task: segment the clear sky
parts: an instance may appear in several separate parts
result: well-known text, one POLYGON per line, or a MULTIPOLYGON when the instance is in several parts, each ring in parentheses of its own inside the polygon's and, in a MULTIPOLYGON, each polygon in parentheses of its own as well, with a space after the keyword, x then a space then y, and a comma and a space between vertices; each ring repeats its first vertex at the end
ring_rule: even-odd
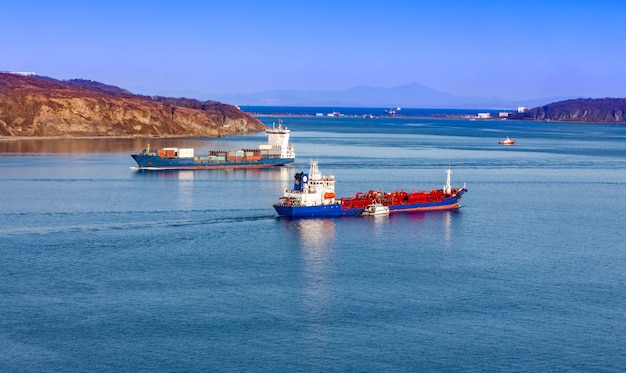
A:
POLYGON ((29 71, 59 79, 85 78, 119 86, 137 93, 175 95, 179 92, 221 93, 249 93, 268 90, 340 90, 356 86, 391 87, 415 82, 454 95, 525 99, 549 97, 626 97, 626 0, 566 1, 536 0, 526 1, 395 0, 373 1, 368 0, 208 1, 131 1, 88 1, 21 0, 4 2, 0 6, 0 71, 29 71))

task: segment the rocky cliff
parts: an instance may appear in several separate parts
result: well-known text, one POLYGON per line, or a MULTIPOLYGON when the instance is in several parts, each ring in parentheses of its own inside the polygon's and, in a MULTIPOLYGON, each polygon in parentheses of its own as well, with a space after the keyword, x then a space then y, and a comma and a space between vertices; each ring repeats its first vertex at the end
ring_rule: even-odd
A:
POLYGON ((565 121, 595 123, 603 123, 622 124, 626 123, 626 99, 622 98, 605 98, 601 99, 576 99, 556 102, 532 109, 525 113, 515 115, 514 119, 526 119, 540 121, 565 121))
POLYGON ((75 136, 80 137, 97 136, 128 137, 214 137, 261 131, 267 129, 260 121, 233 106, 211 101, 204 101, 135 95, 120 88, 87 80, 77 80, 61 81, 49 78, 34 76, 24 76, 7 73, 0 73, 0 136, 33 137, 53 136, 58 137, 75 136))

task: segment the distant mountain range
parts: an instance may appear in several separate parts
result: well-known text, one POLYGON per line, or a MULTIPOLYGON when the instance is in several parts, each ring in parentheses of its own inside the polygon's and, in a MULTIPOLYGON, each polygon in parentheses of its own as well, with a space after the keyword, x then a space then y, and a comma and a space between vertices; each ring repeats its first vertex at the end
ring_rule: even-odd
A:
POLYGON ((338 107, 398 107, 419 108, 494 109, 516 109, 520 106, 534 107, 561 100, 573 98, 574 97, 555 97, 516 101, 500 99, 496 97, 463 97, 441 92, 417 83, 413 83, 389 88, 361 86, 348 89, 335 91, 297 90, 283 90, 267 91, 245 94, 218 94, 206 98, 235 105, 258 106, 315 106, 338 107))

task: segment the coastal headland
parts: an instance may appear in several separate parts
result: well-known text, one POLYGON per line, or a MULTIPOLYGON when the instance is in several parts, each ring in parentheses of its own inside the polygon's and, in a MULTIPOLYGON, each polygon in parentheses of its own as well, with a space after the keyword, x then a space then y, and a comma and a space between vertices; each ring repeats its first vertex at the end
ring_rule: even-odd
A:
POLYGON ((0 73, 0 136, 14 138, 39 137, 218 137, 263 131, 267 127, 257 119, 234 106, 212 101, 202 101, 191 99, 136 95, 120 88, 89 80, 79 79, 64 81, 38 76, 28 76, 10 73, 0 73))

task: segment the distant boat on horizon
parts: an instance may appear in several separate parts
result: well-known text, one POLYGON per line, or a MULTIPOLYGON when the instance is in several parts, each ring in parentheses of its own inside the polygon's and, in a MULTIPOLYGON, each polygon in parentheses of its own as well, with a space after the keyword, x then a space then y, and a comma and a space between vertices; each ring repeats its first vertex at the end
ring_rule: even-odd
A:
POLYGON ((401 108, 399 107, 395 107, 397 108, 393 108, 385 110, 384 109, 385 113, 386 113, 393 116, 394 114, 395 116, 396 112, 401 110, 401 108))

